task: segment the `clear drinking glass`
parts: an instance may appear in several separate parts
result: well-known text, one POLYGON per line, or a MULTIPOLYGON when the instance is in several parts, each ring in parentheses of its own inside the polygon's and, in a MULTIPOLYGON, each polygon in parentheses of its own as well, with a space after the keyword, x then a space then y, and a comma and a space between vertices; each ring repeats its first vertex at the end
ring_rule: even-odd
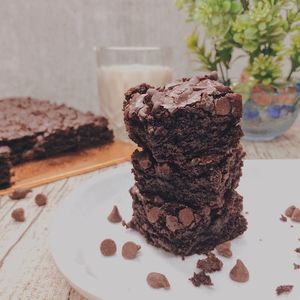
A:
POLYGON ((124 93, 130 88, 144 82, 156 87, 164 85, 172 80, 172 70, 171 65, 172 53, 171 48, 165 47, 100 47, 96 48, 97 58, 97 71, 99 98, 101 112, 109 121, 111 129, 113 129, 116 139, 123 140, 128 140, 123 119, 122 107, 124 99, 124 93))

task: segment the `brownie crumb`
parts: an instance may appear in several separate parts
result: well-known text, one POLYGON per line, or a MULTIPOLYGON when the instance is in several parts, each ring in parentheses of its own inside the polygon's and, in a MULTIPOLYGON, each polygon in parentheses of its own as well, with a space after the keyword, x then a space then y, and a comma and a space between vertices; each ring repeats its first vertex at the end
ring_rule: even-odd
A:
POLYGON ((113 256, 116 252, 117 249, 116 244, 112 239, 106 239, 101 242, 100 249, 101 253, 105 256, 113 256))
POLYGON ((300 264, 293 263, 294 269, 294 270, 299 269, 300 269, 300 264))
POLYGON ((40 193, 36 195, 35 198, 35 202, 38 206, 42 206, 46 205, 48 200, 47 196, 41 193, 40 193))
POLYGON ((295 251, 296 252, 300 254, 300 247, 298 248, 296 248, 295 251))
POLYGON ((281 213, 280 221, 285 222, 287 222, 287 217, 282 214, 281 213))
POLYGON ((23 208, 17 208, 12 211, 11 216, 15 221, 20 222, 24 222, 25 220, 25 212, 23 208))
POLYGON ((249 279, 249 271, 241 260, 237 259, 235 266, 231 269, 230 274, 230 278, 234 281, 242 283, 247 282, 249 279))
POLYGON ((284 293, 290 293, 292 291, 293 287, 293 285, 281 285, 277 287, 276 290, 277 295, 280 295, 284 293))
POLYGON ((160 273, 154 272, 152 272, 148 274, 146 279, 149 286, 155 289, 163 288, 165 289, 169 289, 170 287, 169 281, 168 280, 166 276, 160 273))
POLYGON ((126 259, 132 259, 136 258, 138 252, 141 248, 141 246, 134 243, 135 242, 129 241, 125 243, 122 248, 122 256, 126 259))
POLYGON ((117 206, 115 205, 114 205, 112 210, 108 217, 107 216, 108 221, 110 221, 112 223, 118 223, 122 221, 122 218, 120 214, 117 206))
POLYGON ((299 208, 295 208, 292 214, 291 219, 292 221, 296 222, 300 222, 300 210, 299 208))
POLYGON ((221 270, 223 266, 223 262, 218 258, 217 258, 215 254, 211 252, 210 252, 206 254, 207 258, 198 260, 197 265, 197 267, 206 273, 210 273, 214 272, 219 271, 221 270))
POLYGON ((10 199, 15 200, 19 200, 24 199, 27 195, 28 194, 33 191, 31 189, 23 188, 19 188, 15 189, 12 193, 12 194, 9 195, 10 199))
POLYGON ((289 206, 285 211, 285 215, 290 218, 291 218, 293 213, 296 208, 293 204, 292 206, 289 206))
POLYGON ((194 273, 193 277, 189 279, 192 283, 194 286, 198 287, 202 285, 211 286, 213 286, 213 284, 209 275, 208 275, 204 273, 206 272, 202 271, 198 273, 194 273))
POLYGON ((218 254, 224 257, 228 258, 232 257, 231 244, 231 242, 229 241, 226 242, 221 244, 216 247, 216 250, 218 254))

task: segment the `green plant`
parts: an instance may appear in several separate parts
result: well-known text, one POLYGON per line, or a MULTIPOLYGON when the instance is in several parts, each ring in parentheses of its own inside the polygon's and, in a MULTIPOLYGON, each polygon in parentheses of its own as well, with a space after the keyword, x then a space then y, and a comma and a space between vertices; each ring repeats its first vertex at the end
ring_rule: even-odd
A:
POLYGON ((188 38, 187 43, 188 48, 194 53, 204 68, 211 71, 218 71, 220 79, 226 84, 230 84, 228 72, 234 59, 233 55, 234 49, 241 49, 248 58, 248 62, 245 72, 251 80, 252 86, 257 84, 277 87, 285 80, 291 80, 294 73, 300 69, 300 0, 255 0, 250 2, 246 0, 176 0, 178 7, 187 12, 187 21, 192 21, 202 26, 205 31, 205 36, 200 36, 197 27, 188 38), (282 64, 284 60, 290 60, 290 71, 285 79, 282 73, 282 64), (285 47, 289 40, 289 46, 285 47))

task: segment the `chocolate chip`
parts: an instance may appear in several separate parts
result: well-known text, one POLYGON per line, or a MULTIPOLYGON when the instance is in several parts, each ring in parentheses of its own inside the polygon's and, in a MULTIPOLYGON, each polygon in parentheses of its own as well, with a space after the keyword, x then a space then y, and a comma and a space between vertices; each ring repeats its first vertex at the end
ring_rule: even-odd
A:
POLYGON ((32 192, 32 190, 27 188, 18 188, 14 190, 11 195, 8 196, 13 200, 17 200, 24 199, 26 197, 28 193, 32 192))
POLYGON ((296 222, 300 222, 300 210, 299 208, 295 208, 292 214, 291 219, 291 220, 296 222))
POLYGON ((230 113, 231 111, 231 105, 229 99, 227 97, 223 97, 216 100, 215 105, 216 114, 224 116, 230 113))
POLYGON ((147 218, 149 222, 153 224, 157 222, 159 218, 160 214, 160 209, 158 207, 154 207, 150 209, 147 213, 147 218))
POLYGON ((113 256, 116 252, 116 246, 115 242, 111 239, 106 239, 101 242, 100 249, 101 253, 105 256, 113 256))
POLYGON ((39 206, 43 206, 47 204, 47 196, 41 193, 40 193, 36 195, 35 198, 35 203, 39 206))
POLYGON ((213 286, 213 284, 209 275, 208 275, 204 273, 206 272, 202 271, 198 273, 194 273, 193 277, 188 279, 193 283, 194 286, 198 287, 202 285, 209 286, 213 286))
POLYGON ((146 279, 149 286, 155 289, 163 288, 165 289, 169 289, 170 287, 169 281, 168 280, 165 275, 156 272, 152 272, 147 275, 147 279, 146 279))
POLYGON ((232 257, 231 244, 231 242, 229 241, 226 242, 221 244, 216 247, 217 253, 222 256, 228 258, 232 257))
POLYGON ((293 285, 281 285, 277 287, 276 290, 277 295, 280 295, 284 293, 290 293, 292 291, 293 287, 293 285))
POLYGON ((300 254, 300 247, 298 248, 297 249, 296 247, 295 252, 300 254))
POLYGON ((289 206, 285 211, 285 215, 290 218, 290 216, 291 218, 294 211, 296 208, 293 204, 292 206, 289 206))
POLYGON ((280 219, 280 220, 284 222, 287 222, 287 217, 285 217, 282 213, 280 219))
POLYGON ((300 269, 300 264, 293 263, 294 269, 297 270, 295 269, 300 269))
POLYGON ((207 76, 209 79, 217 81, 218 79, 218 75, 217 71, 214 71, 212 72, 207 76))
POLYGON ((179 225, 177 217, 169 215, 167 215, 166 218, 166 225, 170 231, 174 232, 179 229, 180 229, 180 225, 179 225))
POLYGON ((145 157, 143 159, 142 157, 139 161, 139 164, 142 169, 145 170, 151 167, 152 164, 151 163, 150 159, 149 159, 145 157))
POLYGON ((188 227, 194 220, 194 215, 191 209, 189 208, 185 208, 179 211, 179 219, 182 224, 186 227, 188 227))
POLYGON ((112 223, 118 223, 122 221, 122 218, 120 214, 117 206, 115 205, 114 205, 112 210, 108 217, 107 216, 108 221, 110 221, 112 223))
POLYGON ((198 260, 197 265, 197 267, 206 273, 211 273, 216 271, 220 271, 222 269, 223 265, 222 261, 216 257, 214 253, 210 252, 206 254, 207 258, 198 260))
POLYGON ((248 270, 242 261, 238 259, 236 262, 236 265, 231 269, 230 274, 230 278, 234 281, 242 283, 247 282, 249 279, 249 272, 248 270))
POLYGON ((15 221, 20 222, 24 222, 25 220, 25 212, 23 208, 17 208, 12 211, 11 216, 15 221))
POLYGON ((141 246, 134 243, 134 242, 129 241, 125 243, 122 248, 122 256, 126 259, 132 259, 136 258, 138 252, 141 248, 141 246))

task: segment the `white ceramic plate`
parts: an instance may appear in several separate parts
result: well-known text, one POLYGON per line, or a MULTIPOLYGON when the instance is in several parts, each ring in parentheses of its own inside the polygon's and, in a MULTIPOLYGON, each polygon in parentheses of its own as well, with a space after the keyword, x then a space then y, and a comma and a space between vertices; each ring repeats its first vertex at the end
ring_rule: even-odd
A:
POLYGON ((300 205, 299 174, 300 168, 300 160, 245 161, 244 173, 239 190, 244 197, 245 211, 248 211, 249 229, 243 236, 233 241, 232 248, 234 256, 230 259, 223 258, 224 266, 222 271, 211 275, 214 284, 212 288, 203 287, 195 288, 188 279, 196 271, 195 266, 199 256, 195 255, 184 260, 166 253, 147 244, 139 234, 126 230, 119 224, 111 224, 106 219, 114 204, 118 206, 123 217, 128 221, 131 215, 131 199, 127 190, 134 184, 129 163, 104 171, 97 177, 76 188, 64 202, 55 214, 50 234, 50 244, 52 253, 58 268, 74 288, 90 299, 117 300, 121 299, 192 300, 241 299, 245 300, 262 299, 277 299, 275 288, 282 284, 295 284, 294 291, 288 296, 281 296, 280 299, 300 299, 300 270, 293 270, 293 262, 300 263, 300 255, 295 254, 294 249, 300 246, 300 225, 289 221, 285 223, 279 221, 280 215, 289 204, 300 205), (228 275, 237 258, 242 259, 250 271, 250 282, 243 284, 232 282, 228 275), (149 272, 161 272, 168 277, 171 287, 168 291, 151 289, 146 282, 146 277, 149 272), (120 252, 123 243, 129 239, 143 246, 137 259, 129 261, 123 259, 120 252), (117 255, 108 258, 101 255, 99 249, 100 242, 107 237, 116 240, 118 248, 117 255))

